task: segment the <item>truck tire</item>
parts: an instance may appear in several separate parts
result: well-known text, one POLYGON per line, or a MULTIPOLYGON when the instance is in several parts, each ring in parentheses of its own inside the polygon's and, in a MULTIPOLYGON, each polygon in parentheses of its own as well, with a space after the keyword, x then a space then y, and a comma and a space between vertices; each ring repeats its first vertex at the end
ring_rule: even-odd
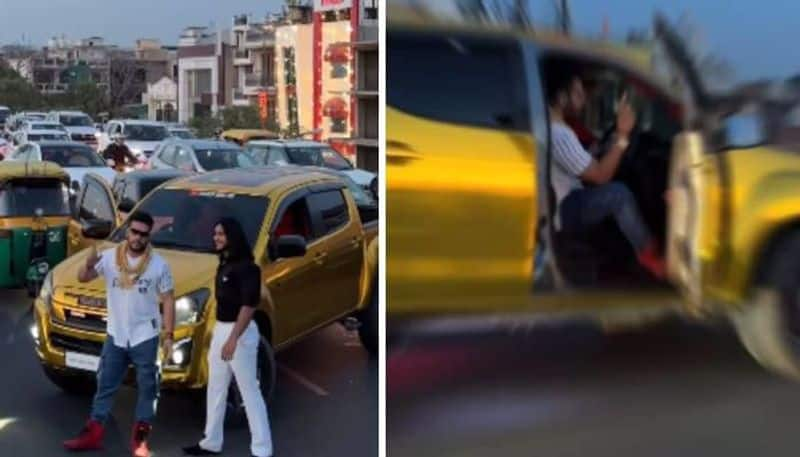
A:
POLYGON ((96 381, 93 377, 68 374, 60 370, 56 370, 42 364, 43 370, 48 379, 66 393, 70 395, 81 396, 90 396, 94 394, 96 390, 96 381))
POLYGON ((367 307, 361 312, 360 317, 361 324, 358 330, 361 343, 372 357, 377 357, 378 353, 379 339, 378 335, 379 319, 379 303, 377 277, 373 281, 370 301, 367 307))
POLYGON ((782 239, 768 255, 765 274, 753 296, 753 302, 733 315, 734 325, 742 343, 751 355, 763 366, 784 376, 800 380, 800 279, 800 232, 795 232, 782 239))
MULTIPOLYGON (((258 363, 258 374, 259 384, 264 400, 268 405, 273 395, 276 383, 277 367, 274 351, 269 341, 262 334, 259 348, 258 363)), ((232 378, 229 386, 229 390, 227 399, 226 420, 234 426, 240 426, 247 423, 243 399, 234 378, 232 378)))

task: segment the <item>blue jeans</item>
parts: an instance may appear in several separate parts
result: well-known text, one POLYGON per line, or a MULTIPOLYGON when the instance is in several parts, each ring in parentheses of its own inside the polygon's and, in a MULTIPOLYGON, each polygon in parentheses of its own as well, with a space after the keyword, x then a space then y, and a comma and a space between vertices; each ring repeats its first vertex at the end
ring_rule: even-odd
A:
POLYGON ((122 382, 127 371, 129 364, 133 364, 136 370, 138 395, 136 410, 136 420, 151 424, 155 416, 160 384, 160 372, 156 363, 159 343, 158 336, 134 346, 126 348, 119 347, 114 344, 112 336, 108 335, 103 347, 97 377, 97 390, 93 402, 91 418, 102 423, 106 422, 113 406, 114 397, 122 382))
POLYGON ((637 253, 641 252, 651 240, 651 236, 640 214, 633 195, 626 185, 618 182, 611 182, 599 186, 573 190, 561 201, 560 212, 562 230, 573 232, 585 232, 601 222, 608 217, 613 217, 621 230, 637 253))

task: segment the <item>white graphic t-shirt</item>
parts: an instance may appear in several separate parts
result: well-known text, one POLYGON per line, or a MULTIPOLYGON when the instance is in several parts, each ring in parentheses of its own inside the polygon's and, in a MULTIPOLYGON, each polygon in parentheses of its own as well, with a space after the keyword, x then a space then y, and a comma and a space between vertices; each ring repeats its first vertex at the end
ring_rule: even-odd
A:
MULTIPOLYGON (((159 309, 159 295, 175 289, 170 267, 161 256, 153 252, 147 269, 130 289, 122 289, 120 282, 120 273, 116 265, 115 247, 100 253, 101 258, 94 268, 106 282, 107 324, 107 333, 113 337, 115 345, 121 347, 132 347, 159 335, 161 324, 161 317, 159 309)), ((141 258, 134 258, 128 255, 129 268, 135 266, 141 258)))

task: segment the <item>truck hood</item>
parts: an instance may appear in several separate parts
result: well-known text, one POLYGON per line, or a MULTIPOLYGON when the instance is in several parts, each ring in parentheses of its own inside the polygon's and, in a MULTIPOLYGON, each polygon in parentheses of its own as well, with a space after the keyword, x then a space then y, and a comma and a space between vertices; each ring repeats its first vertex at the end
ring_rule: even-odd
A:
MULTIPOLYGON (((166 261, 171 269, 175 286, 175 298, 179 297, 203 287, 212 288, 218 262, 216 255, 210 254, 170 250, 172 249, 155 249, 166 261)), ((105 298, 105 283, 101 278, 82 285, 77 279, 79 269, 84 263, 88 254, 88 250, 84 250, 66 259, 53 269, 53 283, 55 291, 55 298, 63 302, 65 292, 82 294, 105 298)), ((103 241, 97 245, 98 252, 115 247, 115 243, 103 241)))

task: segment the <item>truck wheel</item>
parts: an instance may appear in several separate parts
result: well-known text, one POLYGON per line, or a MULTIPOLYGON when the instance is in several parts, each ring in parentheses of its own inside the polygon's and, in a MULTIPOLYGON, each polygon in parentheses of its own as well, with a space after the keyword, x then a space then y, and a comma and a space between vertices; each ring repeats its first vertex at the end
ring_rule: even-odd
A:
POLYGON ((800 232, 791 234, 776 246, 768 260, 766 274, 754 296, 754 300, 744 309, 733 315, 733 321, 740 339, 750 354, 761 364, 767 368, 785 376, 800 380, 800 280, 800 232))
MULTIPOLYGON (((275 359, 275 353, 269 341, 262 335, 259 350, 257 376, 259 381, 259 385, 265 402, 269 403, 273 395, 276 383, 277 365, 275 359)), ((232 378, 229 387, 226 412, 227 420, 232 424, 236 426, 246 424, 246 415, 243 398, 234 377, 232 378)))
POLYGON ((94 394, 96 389, 96 381, 93 377, 68 374, 62 371, 53 369, 47 366, 41 365, 48 379, 60 388, 67 394, 79 396, 90 396, 94 394))
POLYGON ((379 307, 378 289, 377 278, 373 282, 370 301, 366 309, 363 310, 360 315, 361 324, 358 329, 361 342, 364 347, 369 353, 373 357, 378 355, 379 340, 378 336, 379 316, 378 317, 379 307))

